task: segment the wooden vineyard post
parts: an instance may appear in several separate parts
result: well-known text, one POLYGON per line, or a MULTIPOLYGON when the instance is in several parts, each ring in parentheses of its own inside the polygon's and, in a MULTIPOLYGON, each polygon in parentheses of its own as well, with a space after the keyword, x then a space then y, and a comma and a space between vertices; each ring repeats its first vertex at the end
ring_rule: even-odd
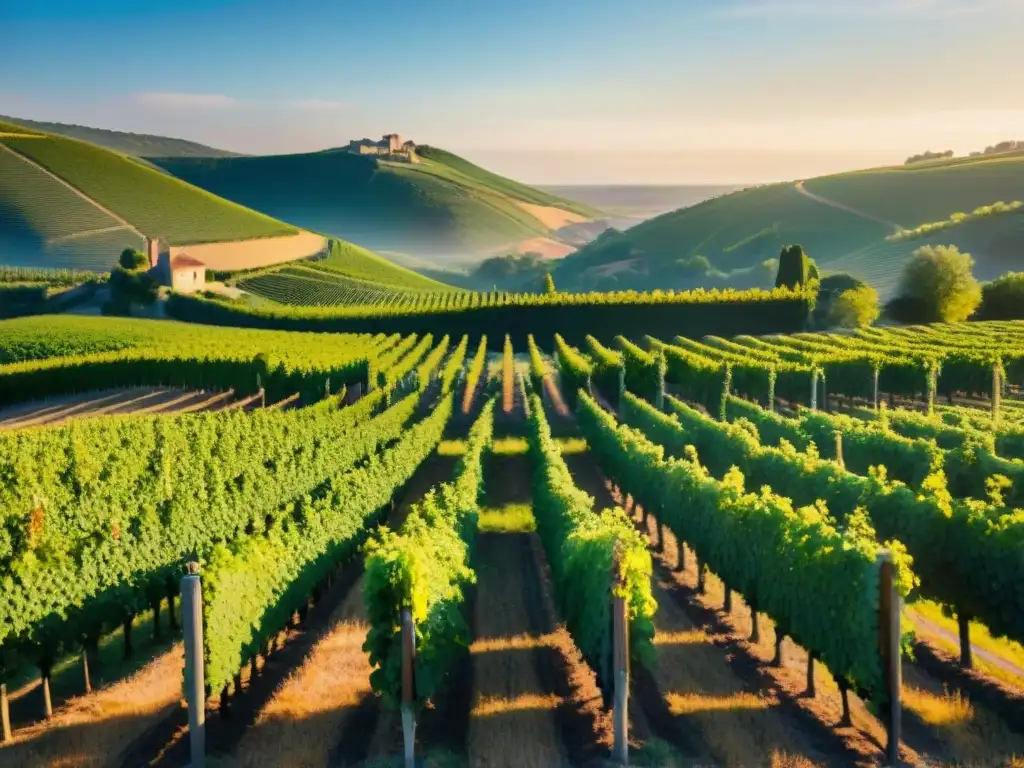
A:
POLYGON ((402 656, 402 697, 401 712, 404 747, 404 759, 406 768, 415 768, 415 713, 414 708, 416 699, 415 690, 415 628, 410 608, 403 608, 401 612, 402 656))
POLYGON ((810 398, 810 411, 817 411, 818 391, 818 386, 819 374, 817 370, 815 370, 812 375, 810 398))
POLYGON ((1002 381, 1000 363, 996 362, 993 366, 992 401, 992 418, 993 428, 997 428, 999 425, 1001 402, 1002 388, 1002 381))
POLYGON ((612 600, 613 622, 614 703, 613 716, 614 743, 613 748, 613 761, 625 767, 629 763, 628 748, 628 706, 629 672, 628 627, 625 596, 613 595, 612 600))
POLYGON ((900 599, 895 587, 895 569, 891 553, 885 551, 878 553, 879 576, 880 650, 887 703, 881 714, 887 733, 887 741, 885 746, 886 764, 892 766, 899 764, 899 746, 901 735, 901 660, 900 599))
POLYGON ((843 448, 842 433, 838 430, 834 431, 835 447, 835 459, 841 468, 845 468, 843 453, 843 448))
POLYGON ((617 397, 618 411, 618 415, 621 420, 624 416, 624 395, 626 390, 625 385, 625 368, 624 366, 618 369, 618 393, 617 397))
POLYGON ((873 409, 877 412, 879 408, 880 399, 879 394, 880 368, 876 367, 874 368, 873 383, 873 409))
POLYGON ((0 683, 0 721, 2 721, 2 743, 9 743, 12 739, 12 733, 10 717, 8 696, 6 683, 0 683))
POLYGON ((660 412, 664 412, 665 408, 665 379, 667 371, 667 362, 664 355, 659 352, 657 361, 658 371, 658 375, 656 399, 656 409, 660 412))
POLYGON ((203 621, 201 585, 198 562, 190 562, 187 567, 189 572, 181 580, 181 605, 186 669, 185 673, 189 731, 191 768, 202 768, 205 760, 205 678, 203 648, 203 621))
POLYGON ((936 397, 938 370, 933 364, 929 369, 927 383, 927 412, 929 416, 933 415, 935 410, 935 399, 936 397))
POLYGON ((83 647, 82 654, 82 661, 84 681, 84 689, 86 694, 92 693, 92 689, 89 664, 89 654, 87 648, 83 647))

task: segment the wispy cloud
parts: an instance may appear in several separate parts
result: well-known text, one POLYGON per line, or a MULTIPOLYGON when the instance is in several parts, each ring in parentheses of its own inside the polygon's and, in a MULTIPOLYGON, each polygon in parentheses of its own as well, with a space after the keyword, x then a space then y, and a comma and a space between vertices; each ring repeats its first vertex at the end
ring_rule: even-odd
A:
POLYGON ((346 109, 349 105, 341 101, 325 99, 241 99, 222 94, 206 93, 160 92, 144 92, 135 94, 135 102, 147 107, 175 111, 196 111, 250 108, 267 108, 318 111, 336 111, 346 109))
POLYGON ((1023 0, 861 0, 853 2, 849 0, 741 0, 720 8, 719 14, 731 17, 759 17, 782 16, 829 17, 843 16, 850 17, 878 16, 883 17, 906 16, 948 17, 974 15, 995 11, 1024 8, 1023 0))
POLYGON ((221 108, 237 106, 239 102, 231 97, 220 94, 197 93, 155 92, 136 93, 136 100, 144 106, 180 110, 221 108))

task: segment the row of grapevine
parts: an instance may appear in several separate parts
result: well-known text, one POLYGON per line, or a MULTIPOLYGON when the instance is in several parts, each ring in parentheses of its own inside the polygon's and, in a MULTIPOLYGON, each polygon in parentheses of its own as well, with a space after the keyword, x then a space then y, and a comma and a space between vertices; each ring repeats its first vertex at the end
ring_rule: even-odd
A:
POLYGON ((664 356, 656 351, 652 352, 645 351, 622 336, 617 336, 616 342, 621 350, 624 366, 624 383, 626 389, 657 404, 661 402, 664 395, 664 386, 667 367, 664 356))
POLYGON ((415 377, 420 386, 427 386, 430 382, 431 378, 443 359, 448 355, 450 340, 446 335, 415 368, 415 377))
MULTIPOLYGON (((641 432, 620 424, 582 392, 577 416, 582 430, 606 474, 697 552, 700 561, 721 577, 729 589, 739 592, 754 611, 769 615, 781 633, 791 637, 827 666, 842 686, 848 686, 868 698, 885 699, 885 685, 879 650, 879 545, 862 514, 852 515, 845 530, 839 528, 816 506, 799 508, 787 498, 766 489, 758 493, 745 493, 742 475, 734 468, 718 481, 700 464, 702 456, 691 448, 682 457, 665 459, 663 448, 647 439, 641 432)), ((912 587, 912 575, 899 545, 892 544, 900 594, 906 595, 912 587)), ((628 394, 625 399, 639 408, 640 402, 628 394)))
POLYGON ((548 375, 548 368, 535 342, 532 333, 527 339, 530 369, 529 377, 534 390, 539 393, 543 391, 543 383, 544 377, 548 375))
MULTIPOLYGON (((469 336, 463 336, 459 343, 446 364, 440 375, 442 393, 448 393, 452 388, 456 379, 463 371, 465 359, 468 350, 469 336)), ((421 381, 425 380, 421 376, 421 381)))
POLYGON ((942 473, 931 474, 917 490, 887 478, 885 470, 871 470, 866 477, 850 473, 837 462, 821 459, 816 452, 799 453, 791 445, 765 446, 744 425, 720 423, 669 397, 671 416, 664 415, 636 398, 629 398, 632 407, 625 415, 627 422, 643 430, 673 455, 684 456, 688 446, 695 446, 702 462, 715 477, 723 478, 736 466, 753 489, 766 486, 800 506, 823 502, 829 513, 849 528, 860 510, 866 510, 880 538, 899 541, 913 558, 914 570, 920 579, 920 594, 952 607, 961 618, 982 620, 994 634, 1024 640, 1024 622, 1019 587, 1024 581, 1024 563, 1019 558, 1020 544, 1024 539, 1024 517, 997 504, 954 499, 946 488, 942 473))
MULTIPOLYGON (((388 367, 380 365, 377 371, 377 386, 392 389, 407 375, 415 369, 428 353, 433 344, 433 337, 430 333, 420 337, 414 347, 388 367)), ((447 345, 447 336, 443 342, 447 345)))
POLYGON ((645 339, 651 349, 658 352, 664 357, 666 366, 666 381, 672 384, 680 396, 686 400, 700 404, 713 414, 724 414, 726 399, 729 393, 730 381, 730 370, 725 364, 678 347, 666 344, 648 335, 645 339))
POLYGON ((468 413, 471 408, 473 399, 479 386, 480 380, 485 371, 487 359, 487 337, 483 336, 468 367, 465 379, 462 407, 462 413, 468 413))
POLYGON ((634 291, 578 293, 510 294, 480 294, 472 292, 448 292, 414 305, 339 306, 335 307, 246 306, 190 295, 174 294, 167 303, 168 314, 176 319, 210 325, 227 325, 284 330, 411 333, 428 331, 437 335, 485 334, 497 341, 509 333, 517 345, 525 343, 526 334, 548 334, 555 328, 572 344, 582 344, 588 332, 609 343, 616 333, 633 338, 665 328, 685 328, 690 333, 734 334, 747 332, 776 333, 794 332, 805 325, 813 295, 805 290, 778 289, 774 291, 746 291, 638 292, 634 291))
POLYGON ((398 533, 383 527, 367 544, 363 593, 370 625, 365 647, 374 670, 370 679, 374 690, 392 707, 398 709, 402 692, 401 610, 410 608, 416 631, 415 691, 421 708, 438 689, 460 649, 468 646, 471 638, 463 613, 466 587, 476 580, 471 561, 477 525, 478 502, 483 486, 483 455, 492 442, 494 399, 489 400, 470 430, 465 451, 458 462, 453 479, 431 490, 412 510, 398 533))
POLYGON ((909 329, 863 329, 850 334, 797 334, 792 337, 775 337, 754 342, 745 337, 735 340, 741 345, 764 351, 773 349, 793 360, 793 352, 811 364, 820 365, 829 379, 835 382, 833 391, 854 396, 871 396, 872 382, 863 375, 857 380, 836 376, 844 371, 848 373, 855 362, 871 377, 878 372, 882 391, 900 395, 916 396, 924 393, 931 403, 936 394, 951 396, 956 392, 981 393, 998 396, 1001 381, 1008 369, 1014 376, 1024 372, 1024 337, 1019 336, 1020 325, 995 328, 989 323, 976 323, 969 331, 941 325, 909 329))
POLYGON ((1024 505, 1024 460, 996 456, 994 435, 948 427, 935 418, 911 411, 880 409, 876 420, 865 421, 845 415, 818 413, 803 413, 795 420, 756 411, 757 406, 746 407, 730 402, 729 410, 765 427, 762 439, 775 445, 780 435, 804 448, 812 441, 823 458, 842 460, 846 468, 865 477, 873 466, 884 466, 888 476, 917 489, 938 471, 944 471, 948 490, 957 498, 993 499, 993 476, 1003 476, 999 490, 1000 504, 1011 507, 1024 505))
POLYGON ((382 443, 397 438, 417 404, 412 396, 372 419, 382 399, 375 393, 344 409, 338 398, 297 411, 222 412, 181 416, 97 419, 54 429, 17 431, 0 435, 0 464, 8 481, 0 491, 0 580, 0 648, 32 648, 44 672, 60 649, 80 642, 93 645, 107 628, 129 620, 138 611, 174 595, 177 569, 187 556, 208 551, 217 541, 228 541, 247 530, 260 531, 283 506, 322 484, 331 474, 355 464, 382 443))
POLYGON ((585 337, 585 352, 592 365, 592 382, 604 398, 613 405, 617 405, 622 391, 625 387, 625 363, 622 352, 607 347, 590 334, 585 337))
POLYGON ((561 335, 554 333, 555 355, 560 373, 562 390, 566 394, 568 403, 571 409, 575 404, 575 394, 578 390, 583 389, 589 392, 594 372, 594 366, 588 357, 566 342, 561 335))
POLYGON ((640 664, 649 664, 653 659, 653 620, 656 604, 651 592, 652 562, 644 540, 621 508, 595 512, 593 498, 575 486, 557 443, 553 440, 540 397, 535 394, 530 396, 528 441, 533 468, 533 501, 538 533, 550 563, 556 598, 567 626, 577 646, 596 673, 607 698, 612 691, 612 630, 611 599, 613 594, 625 598, 629 623, 629 646, 632 657, 640 664))
POLYGON ((1019 401, 1004 401, 1003 414, 997 425, 990 414, 979 409, 956 406, 938 406, 935 413, 931 416, 904 409, 887 409, 871 416, 879 421, 887 424, 893 431, 910 436, 934 439, 943 449, 957 449, 969 444, 982 445, 1003 458, 1024 458, 1024 411, 1015 404, 1019 401))
POLYGON ((312 496, 306 495, 284 509, 265 530, 215 547, 202 563, 204 639, 203 650, 208 695, 225 689, 256 654, 265 652, 271 638, 284 628, 293 613, 307 604, 315 588, 340 563, 354 555, 368 533, 368 527, 380 518, 394 496, 439 443, 452 411, 453 396, 447 395, 429 417, 402 433, 395 444, 357 468, 340 467, 312 496))
POLYGON ((335 391, 348 384, 368 381, 370 367, 376 364, 378 348, 390 346, 398 336, 288 334, 221 329, 201 329, 163 322, 166 329, 156 330, 157 321, 134 321, 137 326, 112 319, 83 317, 47 317, 47 324, 30 317, 14 321, 0 330, 0 360, 19 360, 0 367, 0 403, 7 404, 41 397, 132 386, 171 386, 215 390, 233 389, 238 394, 251 394, 263 387, 270 402, 299 393, 305 403, 319 399, 328 388, 335 391), (123 328, 125 338, 110 338, 123 328))
POLYGON ((514 407, 515 385, 515 365, 513 348, 510 337, 506 336, 503 350, 502 369, 503 410, 506 414, 511 413, 514 407))

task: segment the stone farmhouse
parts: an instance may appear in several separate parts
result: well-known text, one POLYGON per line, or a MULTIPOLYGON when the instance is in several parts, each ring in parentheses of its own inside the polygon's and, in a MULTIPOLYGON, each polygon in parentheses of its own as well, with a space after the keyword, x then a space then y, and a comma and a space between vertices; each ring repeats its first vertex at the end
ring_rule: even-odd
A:
POLYGON ((150 266, 149 274, 161 285, 168 286, 179 293, 192 293, 204 290, 206 286, 206 268, 204 263, 182 252, 171 257, 170 249, 157 238, 146 238, 146 252, 150 266))
POLYGON ((379 142, 367 138, 351 141, 346 149, 351 153, 367 156, 375 156, 391 161, 416 163, 421 162, 416 152, 416 144, 410 140, 403 141, 399 134, 386 134, 379 142))

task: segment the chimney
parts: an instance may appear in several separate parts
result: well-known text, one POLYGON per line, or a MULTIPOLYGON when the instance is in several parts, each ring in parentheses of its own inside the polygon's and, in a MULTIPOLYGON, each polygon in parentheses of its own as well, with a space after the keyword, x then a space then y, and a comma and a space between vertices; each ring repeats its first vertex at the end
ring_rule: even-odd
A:
POLYGON ((160 249, 159 246, 159 240, 155 238, 146 237, 145 242, 146 252, 149 260, 150 268, 155 268, 158 263, 160 249))

